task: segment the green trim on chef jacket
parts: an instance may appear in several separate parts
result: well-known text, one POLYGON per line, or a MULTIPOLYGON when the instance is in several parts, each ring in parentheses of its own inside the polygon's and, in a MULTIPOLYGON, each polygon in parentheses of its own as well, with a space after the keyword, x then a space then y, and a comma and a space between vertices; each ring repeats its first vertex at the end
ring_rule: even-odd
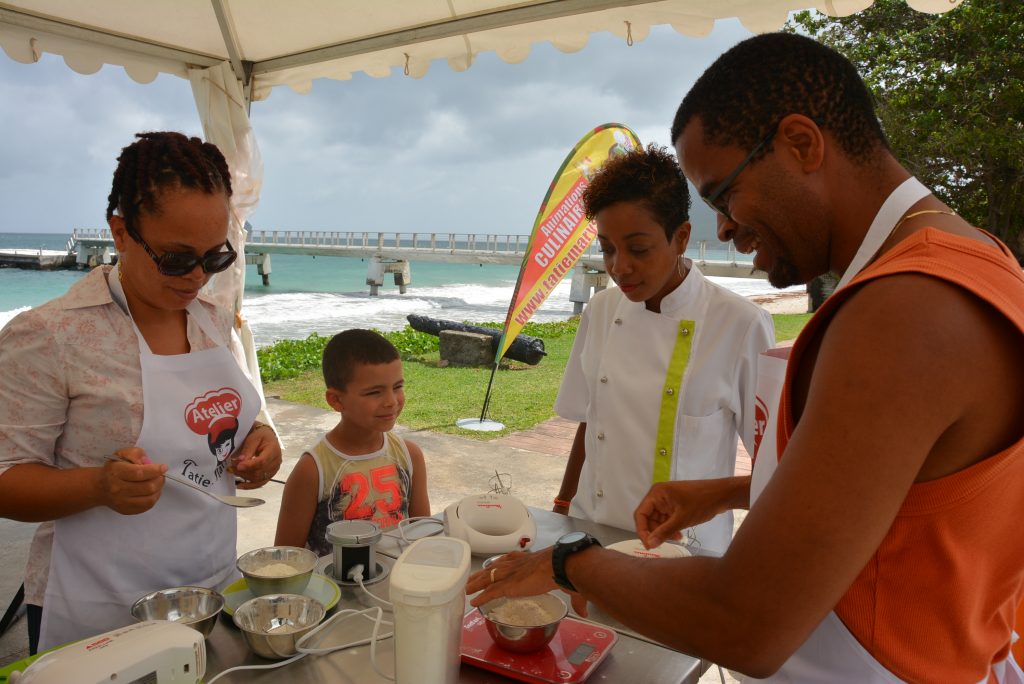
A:
POLYGON ((669 363, 663 387, 654 452, 653 483, 670 480, 673 455, 673 448, 677 411, 680 399, 682 382, 688 364, 695 328, 695 321, 685 320, 679 322, 677 337, 669 363))

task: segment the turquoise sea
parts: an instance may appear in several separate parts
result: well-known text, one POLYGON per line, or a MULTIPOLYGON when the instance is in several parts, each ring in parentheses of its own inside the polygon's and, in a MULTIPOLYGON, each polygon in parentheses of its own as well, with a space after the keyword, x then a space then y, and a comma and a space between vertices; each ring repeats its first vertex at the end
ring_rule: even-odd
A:
MULTIPOLYGON (((413 262, 411 266, 412 282, 403 296, 388 275, 378 297, 370 297, 366 281, 367 263, 359 259, 273 254, 270 286, 263 286, 255 266, 248 266, 243 312, 252 326, 258 347, 280 339, 301 339, 313 332, 327 334, 353 327, 372 327, 384 330, 400 329, 406 325, 406 316, 413 313, 439 318, 480 322, 505 320, 518 271, 516 266, 413 262)), ((38 271, 0 268, 0 327, 16 314, 63 294, 73 282, 85 274, 81 271, 38 271)), ((0 248, 64 250, 69 234, 0 233, 0 248)), ((533 317, 535 321, 562 320, 572 315, 573 306, 569 299, 569 280, 565 279, 533 317)), ((763 279, 719 278, 715 281, 746 296, 775 292, 763 279)))

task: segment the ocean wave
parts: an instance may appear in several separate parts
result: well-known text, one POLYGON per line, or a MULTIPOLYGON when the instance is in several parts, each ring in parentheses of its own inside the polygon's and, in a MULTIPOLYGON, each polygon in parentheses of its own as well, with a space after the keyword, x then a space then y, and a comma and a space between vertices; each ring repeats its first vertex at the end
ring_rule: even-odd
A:
POLYGON ((27 306, 8 311, 0 311, 0 329, 2 329, 9 321, 22 312, 30 310, 32 307, 27 306))
MULTIPOLYGON (((324 334, 355 327, 371 327, 386 331, 403 329, 408 323, 406 316, 413 314, 460 321, 486 322, 501 321, 505 319, 513 291, 513 286, 456 285, 439 287, 410 288, 405 295, 383 290, 381 295, 372 297, 365 293, 285 293, 246 298, 242 313, 248 319, 258 347, 283 339, 301 339, 313 332, 324 334)), ((535 321, 562 320, 572 315, 573 305, 568 299, 569 283, 565 282, 557 287, 533 317, 535 321)))

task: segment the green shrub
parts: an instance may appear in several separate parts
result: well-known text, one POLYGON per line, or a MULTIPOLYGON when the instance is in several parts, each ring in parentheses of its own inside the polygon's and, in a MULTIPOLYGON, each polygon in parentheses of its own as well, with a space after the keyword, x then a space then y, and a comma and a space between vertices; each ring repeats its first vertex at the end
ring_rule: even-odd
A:
POLYGON ((321 367, 322 353, 330 338, 321 336, 314 332, 304 340, 283 340, 257 350, 261 379, 265 382, 295 377, 305 371, 321 367))
MULTIPOLYGON (((331 338, 314 333, 303 340, 283 340, 256 350, 263 383, 296 377, 304 372, 321 368, 323 349, 331 338)), ((377 330, 396 347, 404 360, 419 359, 426 355, 439 352, 439 337, 417 331, 408 326, 398 331, 384 332, 377 330)), ((558 321, 547 323, 527 323, 521 333, 542 338, 556 338, 575 335, 579 318, 573 318, 566 321, 558 321)), ((503 328, 503 323, 468 323, 497 329, 503 328)))

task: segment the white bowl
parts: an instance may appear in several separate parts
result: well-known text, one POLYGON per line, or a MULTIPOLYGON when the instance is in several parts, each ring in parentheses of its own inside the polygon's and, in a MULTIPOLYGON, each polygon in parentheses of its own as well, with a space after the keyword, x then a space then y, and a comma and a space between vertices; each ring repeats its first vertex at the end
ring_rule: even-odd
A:
POLYGON ((633 539, 615 543, 608 546, 606 548, 639 558, 678 558, 692 555, 686 548, 678 544, 668 543, 664 543, 657 547, 650 549, 646 549, 640 539, 633 539))

